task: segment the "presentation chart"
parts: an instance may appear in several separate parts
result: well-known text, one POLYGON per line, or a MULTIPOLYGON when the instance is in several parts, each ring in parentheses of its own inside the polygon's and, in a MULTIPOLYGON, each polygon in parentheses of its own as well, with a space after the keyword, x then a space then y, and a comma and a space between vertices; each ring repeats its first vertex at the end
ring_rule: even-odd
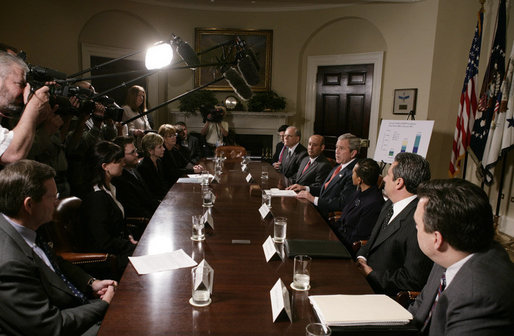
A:
POLYGON ((415 153, 425 157, 427 153, 434 124, 434 121, 399 120, 383 120, 381 124, 378 140, 375 152, 374 159, 378 162, 392 163, 396 154, 403 152, 415 153))

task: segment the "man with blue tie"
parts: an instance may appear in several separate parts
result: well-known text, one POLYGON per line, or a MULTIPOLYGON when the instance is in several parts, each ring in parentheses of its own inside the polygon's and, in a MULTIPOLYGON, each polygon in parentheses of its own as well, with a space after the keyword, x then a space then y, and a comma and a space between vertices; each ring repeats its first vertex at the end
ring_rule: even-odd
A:
POLYGON ((0 173, 0 335, 96 335, 101 321, 113 297, 117 283, 112 280, 96 280, 78 267, 55 256, 48 245, 40 239, 36 232, 39 227, 52 220, 57 200, 57 188, 54 180, 55 172, 50 166, 34 161, 22 160, 5 167, 0 173), (91 300, 87 297, 93 295, 98 298, 91 300))
POLYGON ((293 190, 297 191, 301 190, 296 197, 300 199, 305 199, 316 205, 322 216, 327 220, 329 212, 335 211, 339 211, 345 206, 346 202, 355 189, 352 180, 352 171, 357 161, 356 158, 359 152, 361 139, 352 134, 348 133, 339 136, 336 146, 335 158, 338 165, 334 167, 322 184, 311 188, 307 186, 296 186, 293 190))
POLYGON ((419 201, 414 216, 417 229, 417 240, 423 253, 435 262, 427 282, 419 296, 409 309, 422 333, 429 335, 513 335, 514 328, 514 267, 503 247, 493 239, 495 232, 492 209, 487 194, 480 188, 470 182, 460 179, 436 180, 421 184, 418 188, 419 201))
POLYGON ((366 278, 375 292, 394 296, 400 291, 420 291, 424 286, 433 263, 421 252, 416 239, 416 227, 413 216, 418 202, 416 194, 418 185, 422 182, 429 180, 431 176, 429 162, 419 155, 411 153, 398 153, 383 180, 385 184, 384 189, 386 195, 389 199, 382 208, 367 244, 359 249, 357 253, 357 267, 366 278))

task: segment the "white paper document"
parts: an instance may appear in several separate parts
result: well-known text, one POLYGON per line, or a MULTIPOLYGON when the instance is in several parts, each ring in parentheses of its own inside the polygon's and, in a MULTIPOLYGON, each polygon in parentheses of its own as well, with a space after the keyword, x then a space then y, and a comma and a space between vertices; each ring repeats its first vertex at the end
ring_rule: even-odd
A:
POLYGON ((179 178, 176 183, 186 183, 199 184, 201 183, 201 179, 199 178, 186 178, 182 177, 184 178, 179 178))
POLYGON ((181 249, 175 251, 166 253, 151 255, 132 257, 128 258, 138 273, 139 275, 170 270, 195 266, 197 263, 181 249))
POLYGON ((269 194, 273 197, 296 197, 296 192, 292 190, 281 190, 277 188, 272 188, 269 190, 265 190, 266 193, 269 194))
POLYGON ((413 318, 412 314, 398 303, 386 295, 378 294, 371 294, 367 295, 321 295, 309 296, 312 305, 321 322, 330 326, 374 325, 400 325, 407 324, 413 318))

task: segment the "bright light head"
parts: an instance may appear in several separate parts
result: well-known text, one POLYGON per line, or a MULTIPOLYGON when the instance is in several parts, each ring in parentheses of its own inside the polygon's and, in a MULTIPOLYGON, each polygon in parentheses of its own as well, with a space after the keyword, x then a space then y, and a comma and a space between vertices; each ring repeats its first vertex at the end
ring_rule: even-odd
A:
POLYGON ((148 70, 159 69, 169 65, 173 58, 173 51, 171 46, 169 43, 165 43, 161 41, 155 44, 147 50, 145 60, 145 65, 148 70))

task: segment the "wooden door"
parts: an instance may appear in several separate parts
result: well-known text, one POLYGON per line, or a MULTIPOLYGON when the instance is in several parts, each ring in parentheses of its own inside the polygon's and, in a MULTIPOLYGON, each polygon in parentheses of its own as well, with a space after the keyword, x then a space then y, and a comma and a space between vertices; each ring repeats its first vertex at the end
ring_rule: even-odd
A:
MULTIPOLYGON (((336 138, 345 133, 351 133, 364 139, 368 139, 371 105, 373 73, 373 64, 363 64, 361 65, 319 66, 317 76, 316 109, 314 127, 314 133, 324 135, 326 144, 325 155, 334 159, 336 138)), ((361 153, 362 158, 366 156, 367 148, 362 148, 361 153)))

